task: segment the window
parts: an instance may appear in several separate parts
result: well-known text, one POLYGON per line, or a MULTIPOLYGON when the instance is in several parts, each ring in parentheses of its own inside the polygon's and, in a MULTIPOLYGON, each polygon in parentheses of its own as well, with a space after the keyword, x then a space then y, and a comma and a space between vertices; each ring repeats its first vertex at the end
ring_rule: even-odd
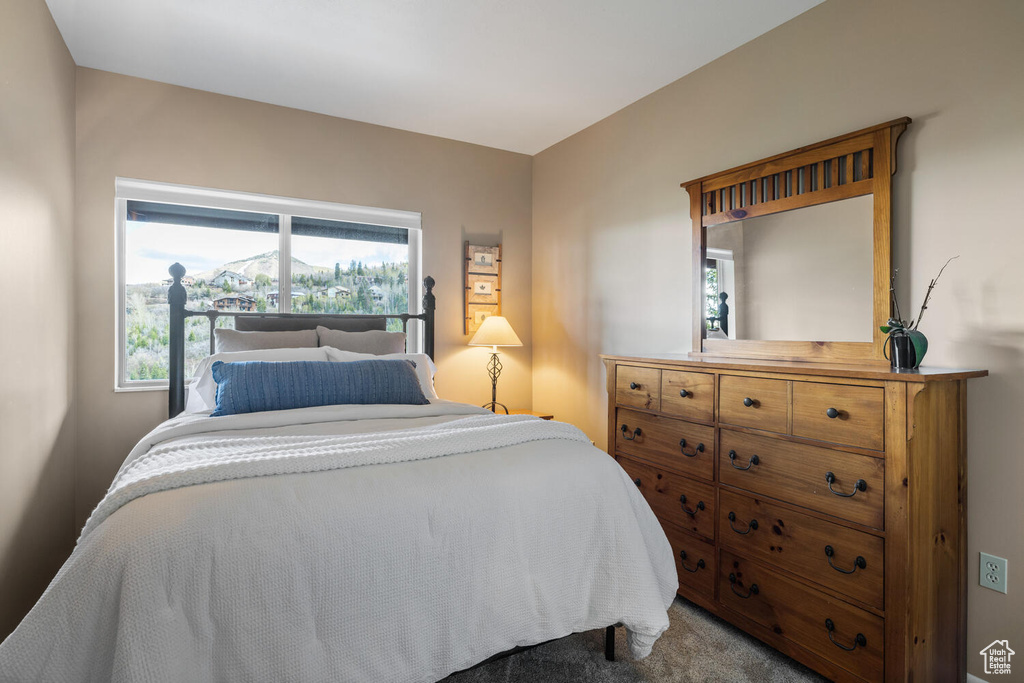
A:
POLYGON ((730 249, 708 247, 706 251, 705 270, 705 325, 708 332, 713 332, 719 337, 736 338, 735 312, 736 298, 735 286, 736 282, 734 252, 730 249))
MULTIPOLYGON (((116 180, 118 342, 116 388, 122 390, 166 388, 168 372, 168 266, 179 261, 186 269, 185 284, 190 310, 317 313, 417 313, 420 305, 420 214, 415 213, 122 179, 116 180)), ((186 377, 191 375, 198 361, 209 353, 210 322, 204 317, 190 317, 185 326, 186 377)), ((412 320, 408 331, 415 347, 420 330, 412 320)), ((233 318, 218 318, 217 326, 233 326, 233 318)), ((398 330, 401 321, 390 321, 398 330)))
POLYGON ((705 317, 707 329, 712 330, 717 328, 714 319, 718 314, 719 298, 719 274, 717 260, 709 258, 705 262, 705 296, 706 306, 705 317))

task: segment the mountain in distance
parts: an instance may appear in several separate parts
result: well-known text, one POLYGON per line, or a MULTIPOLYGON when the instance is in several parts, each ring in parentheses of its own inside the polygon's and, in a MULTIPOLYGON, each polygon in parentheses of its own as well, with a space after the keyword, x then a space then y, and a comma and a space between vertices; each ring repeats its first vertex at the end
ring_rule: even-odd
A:
MULTIPOLYGON (((215 269, 196 274, 196 279, 210 280, 222 271, 226 270, 236 272, 253 280, 257 274, 263 274, 275 280, 279 274, 279 253, 276 249, 262 254, 227 263, 215 269)), ((291 263, 291 271, 293 275, 312 275, 333 272, 333 268, 310 265, 292 256, 291 263)))

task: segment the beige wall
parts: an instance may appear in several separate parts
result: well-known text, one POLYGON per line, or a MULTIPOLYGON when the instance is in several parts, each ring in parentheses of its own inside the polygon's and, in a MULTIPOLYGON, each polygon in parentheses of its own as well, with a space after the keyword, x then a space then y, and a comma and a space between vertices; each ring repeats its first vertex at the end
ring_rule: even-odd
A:
POLYGON ((526 346, 505 351, 498 398, 514 406, 531 406, 531 157, 523 155, 82 68, 78 72, 76 215, 77 247, 76 305, 78 332, 77 520, 79 524, 103 495, 118 466, 138 439, 166 416, 167 392, 114 393, 114 181, 116 176, 423 212, 423 270, 437 279, 437 390, 442 397, 479 404, 489 400, 490 386, 485 367, 488 356, 484 349, 467 347, 463 330, 463 241, 503 244, 503 309, 526 346))
POLYGON ((1024 39, 1024 3, 1014 0, 969 3, 958 0, 831 0, 534 157, 534 407, 576 422, 601 444, 605 443, 605 377, 597 353, 682 352, 690 351, 690 230, 687 195, 680 182, 906 114, 916 119, 902 139, 894 195, 895 259, 904 283, 904 307, 919 305, 929 280, 950 255, 961 254, 941 280, 921 328, 930 337, 929 365, 987 367, 993 376, 971 382, 969 413, 970 521, 969 662, 972 673, 982 673, 979 650, 997 637, 1024 645, 1024 512, 1020 492, 1024 476, 1024 420, 1024 304, 1020 281, 1024 236, 1018 220, 1007 220, 1024 178, 1024 39), (1005 596, 977 586, 978 551, 1009 558, 1010 593, 1005 596))
POLYGON ((0 291, 5 292, 6 304, 0 328, 0 481, 0 640, 12 629, 31 606, 70 551, 74 541, 72 444, 74 425, 72 398, 74 375, 72 293, 75 66, 42 0, 4 0, 0 5, 0 271, 0 291))

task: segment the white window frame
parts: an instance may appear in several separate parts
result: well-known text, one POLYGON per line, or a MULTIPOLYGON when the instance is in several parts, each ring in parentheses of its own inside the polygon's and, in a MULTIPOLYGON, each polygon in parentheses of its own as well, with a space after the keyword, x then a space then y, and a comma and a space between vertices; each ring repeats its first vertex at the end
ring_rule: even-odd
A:
POLYGON ((735 258, 733 249, 726 249, 707 247, 706 252, 706 259, 713 259, 717 262, 718 278, 718 292, 724 291, 729 294, 729 306, 728 325, 729 329, 728 338, 733 339, 737 338, 735 311, 738 311, 737 296, 735 289, 735 258))
MULTIPOLYGON (((125 232, 127 217, 127 202, 131 200, 181 204, 200 207, 277 214, 279 218, 279 313, 291 312, 291 281, 284 276, 291 257, 291 217, 295 215, 312 218, 403 228, 408 230, 409 265, 408 284, 409 314, 422 313, 422 215, 418 212, 386 209, 278 196, 207 188, 117 177, 115 181, 115 270, 116 342, 114 388, 115 392, 168 390, 168 380, 128 380, 125 376, 126 365, 125 322, 125 232)), ((412 319, 408 329, 411 350, 422 350, 422 325, 412 319)))

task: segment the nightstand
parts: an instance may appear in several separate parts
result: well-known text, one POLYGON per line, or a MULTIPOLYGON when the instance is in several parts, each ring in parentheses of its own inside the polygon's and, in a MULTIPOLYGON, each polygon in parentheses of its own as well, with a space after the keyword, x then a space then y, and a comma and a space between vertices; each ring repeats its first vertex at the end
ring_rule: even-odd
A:
POLYGON ((511 410, 508 414, 517 415, 532 415, 540 418, 544 420, 553 420, 553 415, 526 410, 511 410))

